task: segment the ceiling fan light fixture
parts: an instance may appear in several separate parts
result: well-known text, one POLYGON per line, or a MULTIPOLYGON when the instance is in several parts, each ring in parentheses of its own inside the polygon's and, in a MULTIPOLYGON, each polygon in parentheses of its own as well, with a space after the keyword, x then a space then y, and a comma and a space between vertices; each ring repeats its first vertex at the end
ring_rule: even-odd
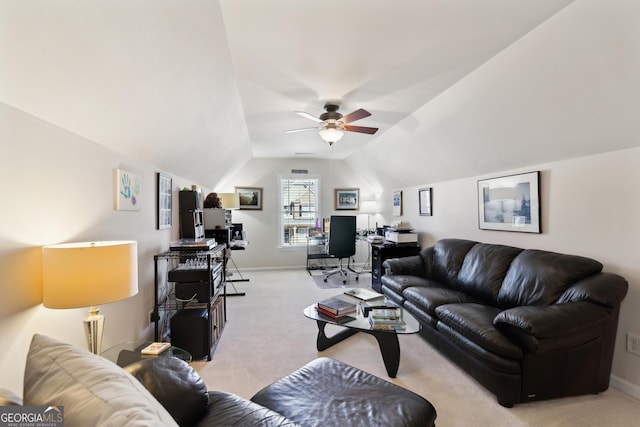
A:
POLYGON ((323 140, 331 145, 336 142, 340 140, 344 134, 344 132, 334 127, 326 127, 319 131, 320 136, 323 140))

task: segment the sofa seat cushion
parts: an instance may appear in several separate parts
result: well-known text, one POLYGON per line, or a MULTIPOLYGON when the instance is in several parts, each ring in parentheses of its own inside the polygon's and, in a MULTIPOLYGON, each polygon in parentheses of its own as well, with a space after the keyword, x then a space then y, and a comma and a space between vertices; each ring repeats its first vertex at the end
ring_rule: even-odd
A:
POLYGON ((209 391, 210 409, 203 419, 197 425, 198 427, 213 426, 240 426, 273 427, 298 427, 298 424, 275 412, 263 406, 234 394, 220 391, 209 391))
POLYGON ((271 409, 293 421, 306 426, 433 426, 436 416, 435 410, 429 402, 420 396, 408 390, 351 366, 330 358, 318 358, 263 389, 250 399, 254 402, 271 409))
POLYGON ((387 288, 399 295, 402 295, 404 290, 409 287, 443 287, 436 282, 427 279, 423 277, 407 275, 386 275, 381 278, 382 286, 387 288))
POLYGON ((409 302, 418 307, 431 316, 436 317, 436 308, 441 305, 455 303, 474 303, 480 301, 464 293, 440 286, 433 287, 411 287, 404 290, 403 297, 409 302))
POLYGON ((64 407, 64 425, 69 426, 134 426, 177 426, 176 422, 164 408, 144 387, 140 382, 117 365, 106 359, 81 348, 37 333, 33 338, 27 356, 24 381, 24 405, 29 406, 39 406, 60 405, 64 407))
POLYGON ((522 359, 524 354, 521 348, 515 344, 494 326, 493 321, 496 316, 502 311, 498 308, 492 307, 480 304, 470 303, 462 304, 448 304, 439 306, 436 310, 436 315, 440 321, 481 347, 499 356, 514 359, 522 359))
POLYGON ((459 352, 465 353, 465 357, 472 358, 478 364, 495 371, 510 375, 521 375, 523 370, 521 361, 503 357, 496 354, 480 346, 449 326, 438 320, 437 328, 438 332, 444 337, 449 344, 457 347, 459 352))

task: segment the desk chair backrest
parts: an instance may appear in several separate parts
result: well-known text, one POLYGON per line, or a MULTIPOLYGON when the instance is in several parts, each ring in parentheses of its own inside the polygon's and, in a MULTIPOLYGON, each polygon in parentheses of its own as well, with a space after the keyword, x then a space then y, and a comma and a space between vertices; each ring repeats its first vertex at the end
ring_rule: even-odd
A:
POLYGON ((328 254, 338 258, 346 258, 355 255, 356 249, 356 216, 341 216, 335 215, 330 217, 329 240, 328 254))

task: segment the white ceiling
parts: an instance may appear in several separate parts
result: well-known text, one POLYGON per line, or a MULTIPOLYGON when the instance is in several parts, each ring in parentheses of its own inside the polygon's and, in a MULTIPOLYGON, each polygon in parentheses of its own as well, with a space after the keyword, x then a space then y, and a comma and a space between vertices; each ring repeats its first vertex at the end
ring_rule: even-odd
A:
POLYGON ((375 138, 379 137, 475 69, 569 4, 571 0, 406 0, 391 2, 387 0, 339 0, 311 1, 289 0, 268 1, 258 0, 221 0, 222 14, 254 157, 290 157, 299 153, 322 158, 345 158, 375 138), (285 134, 284 130, 315 126, 314 122, 294 114, 294 110, 306 111, 316 117, 323 113, 325 101, 339 101, 343 115, 362 107, 373 114, 353 124, 380 128, 376 136, 348 133, 330 149, 315 131, 285 134))
POLYGON ((367 164, 389 164, 374 174, 386 186, 410 185, 503 170, 563 158, 637 145, 639 130, 635 119, 640 91, 635 77, 640 70, 634 2, 589 0, 218 0, 55 0, 1 0, 0 11, 0 101, 112 149, 153 164, 160 169, 213 188, 231 170, 236 170, 253 157, 310 157, 344 159, 359 171, 367 164), (343 115, 361 107, 373 115, 354 124, 381 128, 374 137, 350 132, 330 148, 315 131, 286 134, 284 130, 313 126, 314 122, 294 114, 297 109, 318 116, 327 100, 340 101, 343 115))

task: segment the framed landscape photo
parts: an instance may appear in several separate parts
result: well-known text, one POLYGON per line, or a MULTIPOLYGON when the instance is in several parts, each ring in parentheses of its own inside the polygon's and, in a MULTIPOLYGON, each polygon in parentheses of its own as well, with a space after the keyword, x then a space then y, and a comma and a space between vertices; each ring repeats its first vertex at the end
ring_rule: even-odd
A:
POLYGON ((172 177, 163 173, 157 173, 157 229, 168 229, 172 227, 172 177))
POLYGON ((479 229, 536 233, 541 233, 540 218, 540 171, 526 173, 502 177, 478 180, 478 201, 479 229))
POLYGON ((359 189, 355 188, 351 188, 349 189, 334 189, 334 198, 335 210, 359 210, 359 189))
POLYGON ((393 216, 402 216, 403 214, 403 198, 402 191, 394 191, 393 194, 393 216))
POLYGON ((432 216, 432 190, 429 186, 429 188, 423 188, 418 190, 419 198, 419 215, 424 216, 432 216))
POLYGON ((235 187, 235 190, 239 197, 239 208, 242 210, 262 210, 263 202, 263 187, 235 187))

